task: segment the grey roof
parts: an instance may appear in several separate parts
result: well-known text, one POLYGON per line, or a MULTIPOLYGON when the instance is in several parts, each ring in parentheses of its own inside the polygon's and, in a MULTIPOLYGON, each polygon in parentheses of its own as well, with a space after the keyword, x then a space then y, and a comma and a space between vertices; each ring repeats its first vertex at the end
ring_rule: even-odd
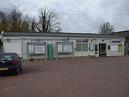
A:
POLYGON ((121 31, 112 33, 112 35, 117 35, 123 37, 129 37, 129 30, 124 30, 126 31, 121 31))
POLYGON ((119 31, 114 33, 129 33, 129 30, 125 30, 123 31, 119 31))
POLYGON ((61 32, 63 33, 59 32, 61 33, 51 32, 47 33, 43 32, 5 32, 4 31, 3 36, 17 36, 32 37, 84 37, 99 38, 120 38, 120 36, 110 35, 95 34, 89 33, 65 33, 61 32))

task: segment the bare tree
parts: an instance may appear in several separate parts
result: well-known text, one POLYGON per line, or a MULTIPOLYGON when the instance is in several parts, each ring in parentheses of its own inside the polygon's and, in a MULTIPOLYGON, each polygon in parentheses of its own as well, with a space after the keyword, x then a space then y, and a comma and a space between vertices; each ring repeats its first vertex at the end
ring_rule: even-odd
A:
POLYGON ((35 18, 31 18, 30 21, 30 31, 35 32, 36 30, 37 23, 35 18))
POLYGON ((26 16, 22 14, 22 12, 15 6, 16 7, 12 7, 8 9, 5 11, 0 11, 0 31, 5 30, 3 31, 14 32, 19 32, 23 31, 28 32, 30 29, 30 20, 29 16, 26 15, 26 16))
POLYGON ((30 19, 27 15, 23 17, 22 22, 21 31, 28 32, 30 31, 30 19))
POLYGON ((14 32, 20 32, 22 31, 27 32, 31 31, 36 32, 34 31, 43 32, 60 32, 62 30, 60 26, 60 24, 61 23, 57 22, 57 16, 54 10, 48 10, 45 8, 41 8, 39 11, 39 17, 37 18, 30 18, 30 17, 26 15, 26 16, 15 6, 14 6, 10 8, 5 11, 1 11, 0 9, 0 31, 5 30, 3 31, 14 32))
POLYGON ((22 27, 22 18, 23 20, 22 16, 23 16, 21 12, 22 11, 18 11, 20 10, 16 7, 12 7, 14 8, 10 8, 8 13, 9 19, 8 23, 9 21, 9 31, 11 31, 16 32, 21 31, 22 27))
POLYGON ((60 23, 57 22, 57 16, 54 10, 49 9, 48 11, 46 8, 41 8, 39 11, 39 20, 37 24, 37 27, 36 27, 39 32, 51 32, 60 31, 61 27, 60 29, 60 23))
POLYGON ((109 22, 105 22, 107 23, 104 23, 100 26, 99 31, 100 34, 109 34, 113 32, 114 32, 113 24, 112 26, 109 22))
POLYGON ((3 31, 7 31, 8 29, 8 14, 4 13, 6 12, 0 11, 0 32, 3 31))

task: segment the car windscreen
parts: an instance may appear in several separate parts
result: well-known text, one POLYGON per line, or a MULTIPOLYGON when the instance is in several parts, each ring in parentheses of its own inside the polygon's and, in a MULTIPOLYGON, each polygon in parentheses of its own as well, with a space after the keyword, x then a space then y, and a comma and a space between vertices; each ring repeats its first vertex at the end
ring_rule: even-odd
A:
POLYGON ((0 61, 9 61, 13 60, 13 56, 9 54, 4 54, 6 55, 0 55, 0 61))

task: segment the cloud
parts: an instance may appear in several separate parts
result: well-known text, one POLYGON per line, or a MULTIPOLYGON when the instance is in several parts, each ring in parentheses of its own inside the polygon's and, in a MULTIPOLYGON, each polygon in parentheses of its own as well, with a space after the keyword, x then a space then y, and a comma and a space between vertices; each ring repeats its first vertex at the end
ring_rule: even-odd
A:
POLYGON ((38 15, 38 9, 46 6, 47 8, 56 9, 56 12, 59 13, 65 13, 63 14, 58 14, 59 20, 61 22, 63 29, 64 32, 94 32, 98 32, 98 27, 104 22, 109 22, 114 26, 117 31, 121 30, 125 30, 129 29, 129 9, 129 5, 128 7, 129 1, 127 0, 87 0, 2 0, 2 4, 1 2, 0 5, 2 8, 5 8, 11 5, 15 5, 19 7, 25 14, 29 14, 30 16, 34 16, 38 15))

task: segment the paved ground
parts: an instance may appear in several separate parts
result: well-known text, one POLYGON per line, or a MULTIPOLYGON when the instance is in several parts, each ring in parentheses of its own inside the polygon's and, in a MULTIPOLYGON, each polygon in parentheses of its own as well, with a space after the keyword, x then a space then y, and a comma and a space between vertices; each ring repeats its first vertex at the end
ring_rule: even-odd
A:
POLYGON ((35 62, 25 63, 24 66, 24 70, 22 74, 18 76, 12 76, 8 75, 0 76, 0 97, 129 97, 129 57, 125 56, 127 57, 120 57, 90 58, 86 58, 66 59, 61 59, 57 61, 50 61, 46 63, 44 62, 35 62))

